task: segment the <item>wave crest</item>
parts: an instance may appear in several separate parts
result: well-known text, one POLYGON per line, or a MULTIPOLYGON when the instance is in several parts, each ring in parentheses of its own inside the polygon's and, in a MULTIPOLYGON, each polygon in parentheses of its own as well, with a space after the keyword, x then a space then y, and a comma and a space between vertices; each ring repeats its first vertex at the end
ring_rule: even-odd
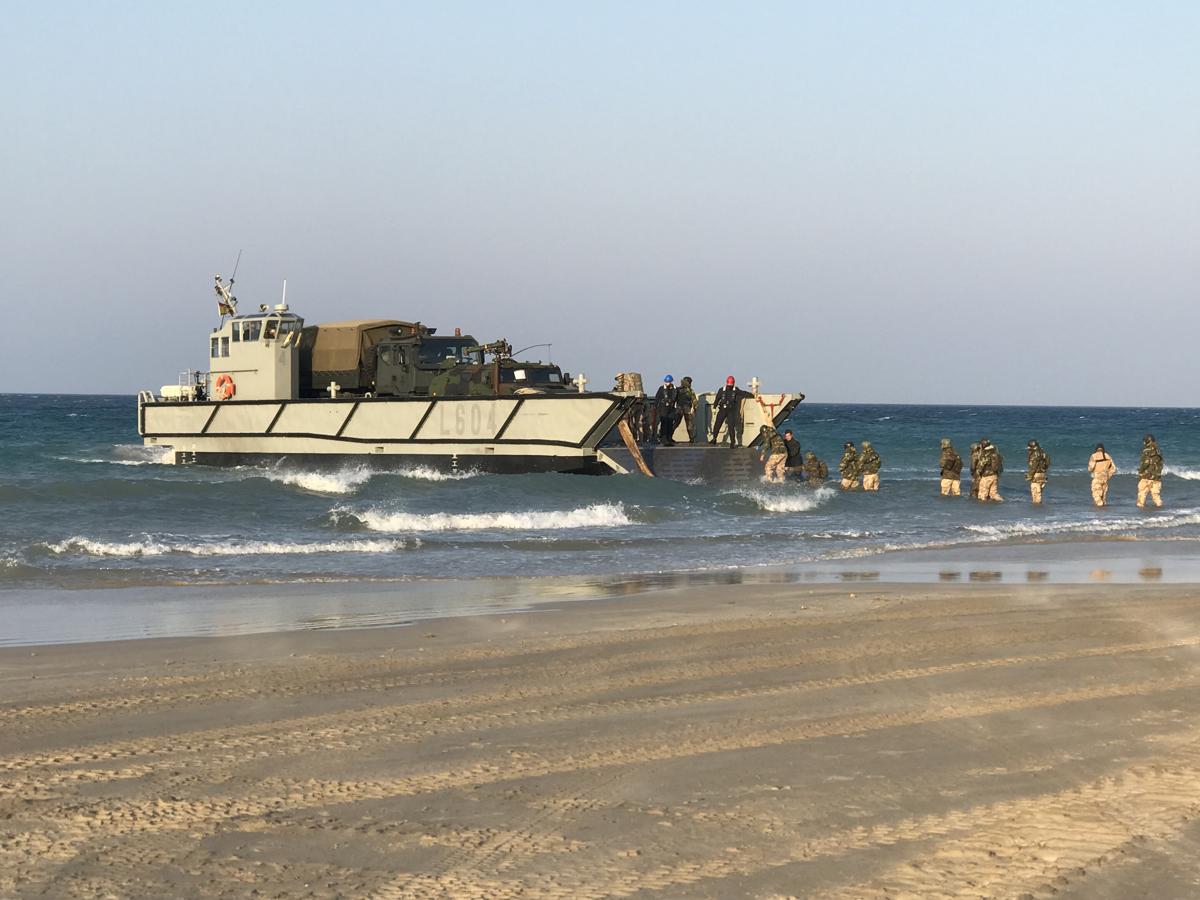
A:
POLYGON ((751 500, 763 511, 783 513, 804 512, 818 508, 835 495, 836 491, 826 486, 822 486, 814 490, 803 489, 802 493, 779 491, 768 489, 740 489, 730 492, 751 500))
POLYGON ((337 508, 331 511, 335 524, 349 518, 372 531, 393 533, 400 532, 494 531, 532 531, 623 526, 633 524, 621 503, 596 503, 588 506, 558 511, 527 511, 472 513, 443 513, 421 514, 376 509, 356 510, 337 508))
POLYGON ((141 557, 174 554, 207 557, 218 556, 271 555, 305 555, 325 553, 390 553, 420 546, 420 540, 349 540, 307 543, 256 541, 231 541, 187 544, 167 542, 150 538, 141 541, 111 542, 77 536, 58 542, 44 542, 37 545, 55 556, 78 555, 105 557, 141 557))

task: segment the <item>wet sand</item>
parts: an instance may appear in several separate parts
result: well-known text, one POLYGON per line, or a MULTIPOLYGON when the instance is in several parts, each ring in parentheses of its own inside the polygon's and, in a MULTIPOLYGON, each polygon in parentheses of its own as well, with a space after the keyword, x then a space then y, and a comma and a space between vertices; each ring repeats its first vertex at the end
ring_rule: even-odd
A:
POLYGON ((1200 893, 1200 588, 1165 585, 926 584, 697 586, 497 616, 424 621, 409 627, 0 649, 0 897, 752 897, 901 898, 961 897, 1184 898, 1200 893))

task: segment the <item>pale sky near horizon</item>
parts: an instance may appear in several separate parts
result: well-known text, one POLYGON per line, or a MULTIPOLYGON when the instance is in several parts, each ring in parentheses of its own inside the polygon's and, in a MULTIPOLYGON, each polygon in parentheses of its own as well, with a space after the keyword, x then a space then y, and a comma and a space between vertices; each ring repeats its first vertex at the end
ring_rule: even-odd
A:
POLYGON ((246 309, 277 301, 285 277, 292 308, 311 322, 395 316, 523 345, 553 341, 553 359, 604 389, 618 370, 640 370, 652 386, 666 371, 713 388, 729 373, 821 402, 1006 403, 1200 406, 1195 360, 1200 321, 1200 4, 1187 2, 559 3, 33 3, 7 2, 0 54, 6 137, 0 142, 1 392, 129 392, 174 382, 179 369, 206 366, 207 332, 217 320, 211 280, 243 251, 235 292, 246 309))

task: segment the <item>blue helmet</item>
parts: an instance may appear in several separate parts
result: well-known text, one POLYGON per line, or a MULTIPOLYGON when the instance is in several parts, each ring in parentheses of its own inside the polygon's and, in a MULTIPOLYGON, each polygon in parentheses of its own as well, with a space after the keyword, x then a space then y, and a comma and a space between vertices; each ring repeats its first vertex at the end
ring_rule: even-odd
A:
POLYGON ((672 375, 668 374, 664 376, 664 383, 673 383, 674 380, 672 375))

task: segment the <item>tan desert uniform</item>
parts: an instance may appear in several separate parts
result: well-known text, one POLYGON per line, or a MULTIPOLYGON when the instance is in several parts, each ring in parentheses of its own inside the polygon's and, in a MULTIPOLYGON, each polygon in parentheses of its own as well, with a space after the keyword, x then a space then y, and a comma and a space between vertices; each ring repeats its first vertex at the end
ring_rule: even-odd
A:
POLYGON ((1139 479, 1137 491, 1137 507, 1144 508, 1148 496, 1156 507, 1162 507, 1161 487, 1163 468, 1163 459, 1162 454, 1152 436, 1146 435, 1138 471, 1139 479))
POLYGON ((787 451, 786 444, 782 436, 773 428, 764 424, 760 430, 762 437, 762 450, 760 456, 760 461, 765 455, 766 461, 764 474, 767 481, 775 483, 783 483, 785 479, 785 469, 787 458, 787 451))
POLYGON ((864 491, 879 491, 879 473, 882 462, 880 456, 873 448, 869 441, 863 441, 862 445, 863 449, 859 459, 859 468, 862 474, 862 486, 864 491))
POLYGON ((1028 448, 1028 470, 1026 476, 1030 483, 1031 499, 1033 504, 1041 504, 1043 499, 1043 493, 1047 480, 1047 474, 1050 463, 1049 457, 1036 441, 1030 441, 1028 448))
POLYGON ((859 480, 859 459, 857 451, 852 442, 845 442, 843 455, 838 466, 842 489, 847 491, 857 489, 859 480))
POLYGON ((989 501, 1002 502, 1004 498, 998 494, 998 479, 1003 470, 1003 462, 1002 457, 996 448, 989 443, 982 443, 979 464, 978 499, 985 502, 989 501))
POLYGON ((1088 470, 1091 475, 1091 493, 1094 504, 1098 507, 1106 506, 1109 480, 1117 471, 1114 461, 1101 444, 1088 460, 1088 470))
POLYGON ((940 471, 941 480, 940 487, 942 496, 953 496, 957 497, 961 495, 961 481, 962 459, 953 446, 949 439, 942 439, 941 444, 940 471))

